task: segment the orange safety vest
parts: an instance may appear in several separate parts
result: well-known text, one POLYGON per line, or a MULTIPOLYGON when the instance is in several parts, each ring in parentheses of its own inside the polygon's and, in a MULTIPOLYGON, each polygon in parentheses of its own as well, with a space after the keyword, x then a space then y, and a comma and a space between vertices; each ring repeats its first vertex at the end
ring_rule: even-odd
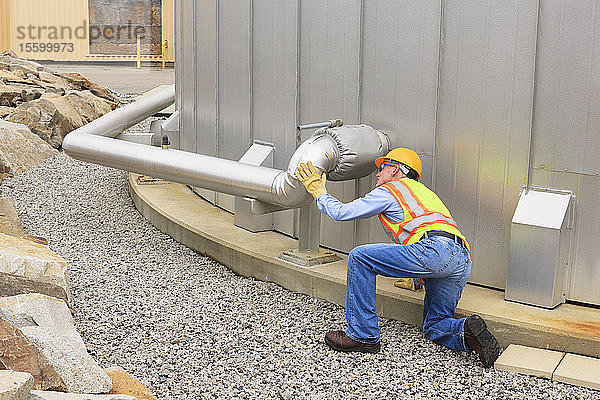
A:
POLYGON ((398 202, 404 211, 404 220, 399 222, 391 222, 382 212, 378 215, 385 231, 389 238, 396 243, 405 245, 412 244, 420 240, 427 231, 440 230, 461 237, 470 253, 469 245, 464 236, 459 230, 446 207, 436 194, 424 185, 412 179, 403 178, 382 185, 383 188, 387 189, 398 202))

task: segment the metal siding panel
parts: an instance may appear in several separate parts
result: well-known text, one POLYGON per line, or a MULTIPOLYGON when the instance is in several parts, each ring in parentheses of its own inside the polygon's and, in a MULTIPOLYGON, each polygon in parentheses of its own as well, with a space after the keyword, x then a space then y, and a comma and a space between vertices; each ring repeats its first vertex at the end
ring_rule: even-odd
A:
POLYGON ((438 64, 439 26, 440 1, 383 1, 365 0, 364 17, 364 30, 361 113, 363 122, 382 130, 390 136, 393 147, 404 146, 412 148, 419 153, 433 154, 438 64))
POLYGON ((585 106, 587 107, 585 139, 583 146, 584 155, 582 159, 582 166, 585 173, 600 175, 600 147, 600 112, 600 68, 598 67, 600 64, 600 2, 596 1, 596 8, 590 11, 594 16, 593 26, 589 29, 591 34, 587 36, 589 48, 589 55, 586 67, 588 71, 585 88, 588 98, 585 106))
MULTIPOLYGON (((217 148, 219 157, 232 160, 239 160, 251 144, 250 119, 250 97, 249 34, 250 1, 240 2, 236 0, 220 0, 218 6, 218 47, 218 108, 217 127, 218 141, 217 148)), ((217 194, 217 204, 227 210, 233 213, 234 205, 234 197, 222 194, 217 194)))
POLYGON ((570 288, 567 299, 600 305, 600 246, 598 246, 598 239, 600 235, 600 192, 600 180, 596 177, 579 175, 579 190, 577 194, 577 205, 576 216, 573 264, 571 269, 570 288))
POLYGON ((600 250, 597 245, 598 230, 600 181, 597 176, 600 171, 600 159, 597 155, 600 149, 600 72, 597 66, 600 61, 600 24, 598 20, 600 3, 596 2, 579 3, 555 0, 545 2, 541 13, 538 51, 533 132, 533 183, 563 189, 573 190, 576 195, 576 217, 573 247, 572 264, 570 270, 568 299, 594 304, 600 304, 600 290, 597 285, 600 280, 600 250))
MULTIPOLYGON (((175 108, 180 112, 179 129, 180 141, 182 138, 182 128, 181 111, 184 106, 182 98, 182 90, 184 83, 182 72, 184 67, 182 49, 181 45, 185 39, 181 16, 182 0, 175 0, 174 7, 174 34, 178 39, 175 43, 173 41, 175 62, 174 65, 175 71, 175 108)), ((181 141, 178 149, 182 149, 181 141)))
MULTIPOLYGON (((324 2, 315 0, 301 2, 301 26, 304 33, 300 39, 300 123, 308 123, 340 118, 347 124, 357 123, 358 118, 358 61, 360 38, 360 0, 347 1, 339 0, 324 2)), ((321 224, 321 245, 348 252, 354 247, 354 221, 338 222, 323 216, 321 224)), ((343 202, 349 202, 356 198, 355 181, 348 182, 329 182, 327 186, 330 193, 343 202)), ((313 131, 305 131, 302 136, 304 140, 312 135, 313 131)))
POLYGON ((196 30, 195 17, 195 2, 189 2, 184 0, 180 0, 181 7, 179 11, 181 24, 180 33, 180 54, 182 70, 180 74, 181 79, 180 84, 180 88, 182 101, 180 106, 180 125, 182 129, 180 141, 181 147, 184 151, 196 152, 196 137, 197 133, 196 124, 196 110, 197 106, 196 95, 196 73, 198 66, 195 65, 196 57, 195 34, 196 30))
MULTIPOLYGON (((420 154, 424 163, 423 183, 431 185, 434 140, 438 63, 440 1, 413 2, 409 1, 386 1, 364 0, 361 78, 361 96, 359 100, 361 121, 383 131, 390 137, 392 147, 404 146, 412 148, 420 154)), ((389 242, 376 216, 367 220, 357 221, 355 244, 389 242)), ((376 179, 374 174, 358 181, 358 194, 363 195, 375 187, 376 179)))
MULTIPOLYGON (((253 138, 274 144, 276 148, 274 156, 274 168, 287 169, 287 165, 296 147, 295 129, 296 121, 297 20, 298 16, 297 3, 290 1, 264 0, 255 2, 253 7, 252 58, 252 126, 253 138)), ((275 229, 291 235, 294 235, 294 211, 286 211, 273 214, 275 229)))
POLYGON ((194 36, 195 53, 194 62, 196 79, 195 83, 196 123, 196 153, 217 156, 217 105, 216 88, 217 72, 216 68, 217 52, 216 44, 217 24, 217 0, 195 2, 195 19, 194 24, 196 28, 194 36))
POLYGON ((543 10, 540 26, 538 73, 536 88, 534 158, 535 166, 543 165, 554 170, 595 174, 600 172, 600 158, 596 157, 600 149, 600 139, 597 133, 600 129, 600 72, 597 66, 600 61, 600 22, 598 18, 600 4, 596 2, 579 3, 560 1, 551 1, 543 10))
POLYGON ((500 288, 505 287, 511 216, 518 199, 518 190, 526 178, 531 111, 537 13, 537 1, 517 1, 485 3, 472 1, 450 2, 444 4, 444 48, 442 49, 438 117, 438 155, 436 175, 437 193, 450 209, 460 228, 470 241, 474 260, 471 281, 500 288))
POLYGON ((237 161, 251 145, 250 128, 250 103, 249 95, 250 91, 249 72, 249 40, 248 21, 250 9, 249 2, 240 2, 236 0, 219 0, 219 24, 218 101, 218 157, 237 161))
MULTIPOLYGON (((217 8, 218 0, 194 2, 194 26, 192 47, 193 61, 191 65, 195 77, 193 89, 194 121, 194 147, 191 151, 201 154, 216 156, 217 152, 217 38, 217 8)), ((212 203, 216 203, 216 192, 197 188, 196 192, 212 203)))

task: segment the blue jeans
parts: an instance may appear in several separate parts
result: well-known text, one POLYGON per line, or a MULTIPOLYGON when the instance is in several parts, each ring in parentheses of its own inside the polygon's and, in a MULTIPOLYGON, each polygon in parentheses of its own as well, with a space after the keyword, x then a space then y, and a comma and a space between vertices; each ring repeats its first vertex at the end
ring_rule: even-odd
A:
POLYGON ((349 254, 347 273, 346 317, 348 325, 346 334, 354 340, 365 343, 374 343, 380 340, 380 332, 376 310, 376 275, 400 278, 423 278, 425 285, 425 295, 423 313, 423 332, 426 337, 438 343, 459 351, 469 351, 464 342, 464 319, 455 319, 454 314, 463 289, 467 282, 471 271, 471 259, 467 249, 460 241, 440 236, 432 236, 410 245, 386 244, 375 244, 358 246, 349 254))

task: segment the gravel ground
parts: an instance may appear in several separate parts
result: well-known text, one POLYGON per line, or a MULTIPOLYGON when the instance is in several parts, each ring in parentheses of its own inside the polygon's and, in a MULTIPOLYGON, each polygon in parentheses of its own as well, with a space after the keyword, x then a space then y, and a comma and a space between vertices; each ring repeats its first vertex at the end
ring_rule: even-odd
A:
POLYGON ((184 247, 158 231, 137 212, 128 194, 125 172, 72 160, 62 153, 38 167, 5 181, 0 189, 3 196, 13 196, 26 232, 48 238, 50 247, 69 262, 76 324, 93 357, 104 367, 120 365, 143 382, 161 399, 198 399, 203 398, 244 399, 266 398, 283 399, 380 399, 395 398, 446 399, 600 399, 600 392, 530 377, 482 369, 475 356, 452 351, 425 339, 418 328, 382 318, 383 345, 380 354, 342 354, 331 351, 322 343, 325 330, 344 326, 344 308, 287 290, 276 285, 238 276, 223 266, 184 247))

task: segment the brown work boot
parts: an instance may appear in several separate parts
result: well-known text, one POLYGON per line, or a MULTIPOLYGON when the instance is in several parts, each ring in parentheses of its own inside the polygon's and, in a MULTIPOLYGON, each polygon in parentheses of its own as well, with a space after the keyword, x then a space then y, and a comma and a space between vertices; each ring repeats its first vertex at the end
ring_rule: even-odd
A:
POLYGON ((479 355, 480 360, 485 368, 492 367, 499 355, 500 348, 496 339, 489 331, 483 319, 477 315, 473 315, 466 318, 464 325, 464 338, 465 344, 479 355))
POLYGON ((376 353, 380 351, 380 342, 369 344, 359 342, 354 340, 346 335, 345 332, 340 330, 341 331, 329 331, 325 336, 325 343, 331 348, 337 351, 348 352, 376 353))

